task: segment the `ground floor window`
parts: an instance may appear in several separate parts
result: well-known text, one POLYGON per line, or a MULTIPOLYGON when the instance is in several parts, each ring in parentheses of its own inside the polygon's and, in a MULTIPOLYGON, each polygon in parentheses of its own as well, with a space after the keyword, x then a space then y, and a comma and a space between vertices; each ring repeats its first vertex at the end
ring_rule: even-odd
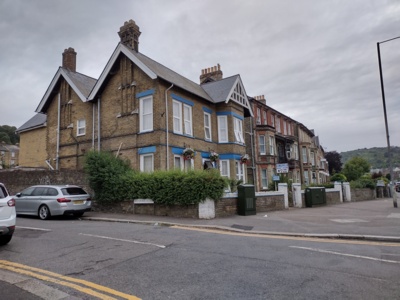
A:
POLYGON ((140 155, 140 171, 145 172, 153 172, 154 170, 154 157, 152 153, 150 154, 146 154, 140 155))
POLYGON ((241 162, 239 161, 235 161, 236 177, 237 180, 241 180, 244 184, 245 180, 245 168, 246 164, 239 163, 241 162))
POLYGON ((309 176, 308 171, 304 171, 304 183, 305 185, 309 185, 309 176))
POLYGON ((221 176, 229 178, 230 177, 230 173, 229 160, 220 160, 219 164, 220 172, 221 176))
POLYGON ((261 172, 261 177, 262 189, 268 189, 268 174, 267 169, 262 169, 261 172))
POLYGON ((183 170, 184 163, 183 165, 183 159, 181 155, 174 155, 174 168, 179 170, 183 170))

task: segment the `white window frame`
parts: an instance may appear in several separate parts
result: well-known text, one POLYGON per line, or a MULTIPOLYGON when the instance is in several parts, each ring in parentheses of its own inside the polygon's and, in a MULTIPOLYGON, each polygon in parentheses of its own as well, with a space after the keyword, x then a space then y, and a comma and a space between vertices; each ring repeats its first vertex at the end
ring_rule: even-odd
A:
POLYGON ((309 181, 310 183, 309 179, 309 175, 308 171, 304 171, 303 173, 304 179, 304 183, 305 185, 309 185, 309 181))
POLYGON ((276 116, 276 122, 275 120, 276 126, 276 131, 279 133, 281 133, 281 130, 280 117, 276 116))
POLYGON ((230 178, 230 167, 229 160, 220 160, 219 163, 219 167, 221 176, 223 177, 230 178), (223 173, 223 171, 226 171, 226 173, 223 173))
POLYGON ((148 132, 153 131, 153 126, 154 121, 153 116, 153 96, 151 95, 149 96, 143 97, 139 99, 139 107, 140 117, 139 115, 140 121, 139 128, 139 132, 148 132), (151 112, 145 112, 144 110, 144 106, 145 102, 150 102, 151 112), (145 128, 145 121, 144 123, 145 117, 147 120, 147 118, 151 119, 150 126, 151 127, 145 128))
POLYGON ((148 153, 146 154, 141 154, 140 157, 140 171, 143 172, 153 172, 154 170, 154 157, 153 153, 148 153), (144 161, 146 157, 151 157, 151 170, 147 171, 145 171, 144 166, 144 161))
POLYGON ((284 135, 287 135, 287 124, 286 120, 283 121, 283 125, 284 129, 283 127, 284 133, 284 135))
POLYGON ((205 136, 205 140, 210 141, 212 141, 212 137, 211 120, 211 114, 206 112, 204 112, 204 124, 205 136), (207 124, 208 121, 208 126, 207 124), (207 136, 208 134, 208 138, 207 136))
POLYGON ((269 154, 271 155, 275 155, 275 145, 274 138, 273 136, 269 136, 269 154))
POLYGON ((180 155, 174 155, 174 168, 177 169, 184 170, 184 161, 182 156, 180 155), (176 160, 179 159, 179 164, 180 164, 178 168, 176 165, 176 160))
POLYGON ((218 116, 217 120, 218 122, 218 139, 219 143, 227 143, 228 141, 228 122, 226 114, 221 116, 218 116), (224 126, 225 128, 221 127, 224 126))
POLYGON ((266 125, 268 124, 267 116, 267 112, 264 110, 262 111, 263 115, 263 124, 266 125))
POLYGON ((183 133, 182 122, 182 103, 178 101, 174 100, 173 101, 173 132, 178 134, 182 134, 183 133))
POLYGON ((311 165, 314 166, 315 166, 315 155, 314 151, 311 151, 310 153, 310 157, 311 165))
POLYGON ((189 159, 187 160, 183 160, 183 169, 186 171, 193 170, 194 168, 194 159, 189 159))
POLYGON ((241 119, 234 117, 234 125, 235 141, 238 143, 243 143, 244 145, 243 130, 243 122, 241 119))
POLYGON ((86 134, 86 120, 84 119, 80 119, 78 120, 77 121, 77 136, 82 136, 86 134))
POLYGON ((261 124, 261 109, 259 108, 257 108, 257 113, 256 124, 259 125, 261 124))
POLYGON ((265 155, 266 153, 266 146, 265 135, 259 135, 259 151, 260 155, 265 155))
POLYGON ((288 126, 288 135, 292 135, 291 130, 291 124, 289 121, 288 126))
POLYGON ((307 148, 306 147, 302 147, 302 155, 303 163, 308 163, 307 150, 307 148))
POLYGON ((271 121, 272 127, 275 127, 275 115, 271 115, 271 121))
POLYGON ((261 169, 261 183, 262 189, 268 189, 268 170, 266 169, 261 169))
POLYGON ((237 180, 242 180, 243 183, 245 183, 245 164, 241 164, 240 161, 235 161, 236 177, 237 180))
POLYGON ((193 136, 193 132, 192 111, 192 106, 188 105, 176 100, 173 100, 173 132, 177 134, 184 134, 189 136, 193 136))
POLYGON ((184 104, 183 105, 183 124, 184 134, 186 135, 193 136, 193 130, 192 113, 192 107, 188 105, 184 104))

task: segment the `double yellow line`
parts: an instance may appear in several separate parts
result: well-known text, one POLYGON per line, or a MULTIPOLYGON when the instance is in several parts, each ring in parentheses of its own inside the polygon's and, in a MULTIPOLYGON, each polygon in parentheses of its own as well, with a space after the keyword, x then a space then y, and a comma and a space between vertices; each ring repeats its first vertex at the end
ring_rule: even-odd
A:
POLYGON ((61 275, 56 273, 45 270, 16 263, 4 260, 0 260, 0 268, 39 279, 45 281, 57 284, 74 289, 83 293, 96 297, 100 299, 109 300, 118 299, 111 296, 110 295, 116 296, 123 299, 136 300, 141 300, 138 297, 120 292, 110 288, 103 286, 87 281, 66 276, 61 275))

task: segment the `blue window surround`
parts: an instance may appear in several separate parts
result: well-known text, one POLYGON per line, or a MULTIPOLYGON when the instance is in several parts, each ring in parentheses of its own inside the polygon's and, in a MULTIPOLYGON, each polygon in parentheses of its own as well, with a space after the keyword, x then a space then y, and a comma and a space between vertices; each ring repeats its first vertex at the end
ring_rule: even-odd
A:
POLYGON ((194 102, 181 97, 175 94, 171 94, 172 99, 179 101, 185 104, 193 107, 194 106, 194 102))
POLYGON ((148 147, 139 148, 138 150, 138 154, 140 155, 144 154, 155 153, 156 151, 156 146, 150 146, 148 147))
MULTIPOLYGON (((240 159, 242 155, 238 154, 228 153, 224 153, 226 154, 219 154, 219 159, 226 160, 240 160, 240 159)), ((208 152, 201 152, 201 157, 204 159, 209 159, 210 153, 208 152)))
POLYGON ((244 119, 244 117, 233 112, 217 112, 217 114, 216 112, 217 116, 232 116, 237 118, 243 121, 244 119))
POLYGON ((149 89, 151 90, 147 90, 136 94, 136 98, 141 98, 147 96, 152 95, 156 92, 155 91, 154 89, 149 89))
POLYGON ((172 147, 171 150, 172 153, 176 155, 182 155, 184 148, 172 147))
POLYGON ((212 110, 208 108, 203 106, 202 108, 204 112, 211 114, 214 112, 212 110))

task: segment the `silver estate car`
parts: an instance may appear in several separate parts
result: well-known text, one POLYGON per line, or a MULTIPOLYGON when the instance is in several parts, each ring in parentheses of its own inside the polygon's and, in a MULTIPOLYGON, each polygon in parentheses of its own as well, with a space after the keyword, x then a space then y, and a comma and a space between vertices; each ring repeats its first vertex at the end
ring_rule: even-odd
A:
POLYGON ((45 220, 49 219, 51 216, 68 215, 73 215, 77 217, 81 216, 87 211, 91 211, 91 200, 90 195, 79 186, 67 185, 38 185, 36 186, 32 186, 15 195, 15 206, 17 215, 30 215, 39 216, 40 219, 45 220))

